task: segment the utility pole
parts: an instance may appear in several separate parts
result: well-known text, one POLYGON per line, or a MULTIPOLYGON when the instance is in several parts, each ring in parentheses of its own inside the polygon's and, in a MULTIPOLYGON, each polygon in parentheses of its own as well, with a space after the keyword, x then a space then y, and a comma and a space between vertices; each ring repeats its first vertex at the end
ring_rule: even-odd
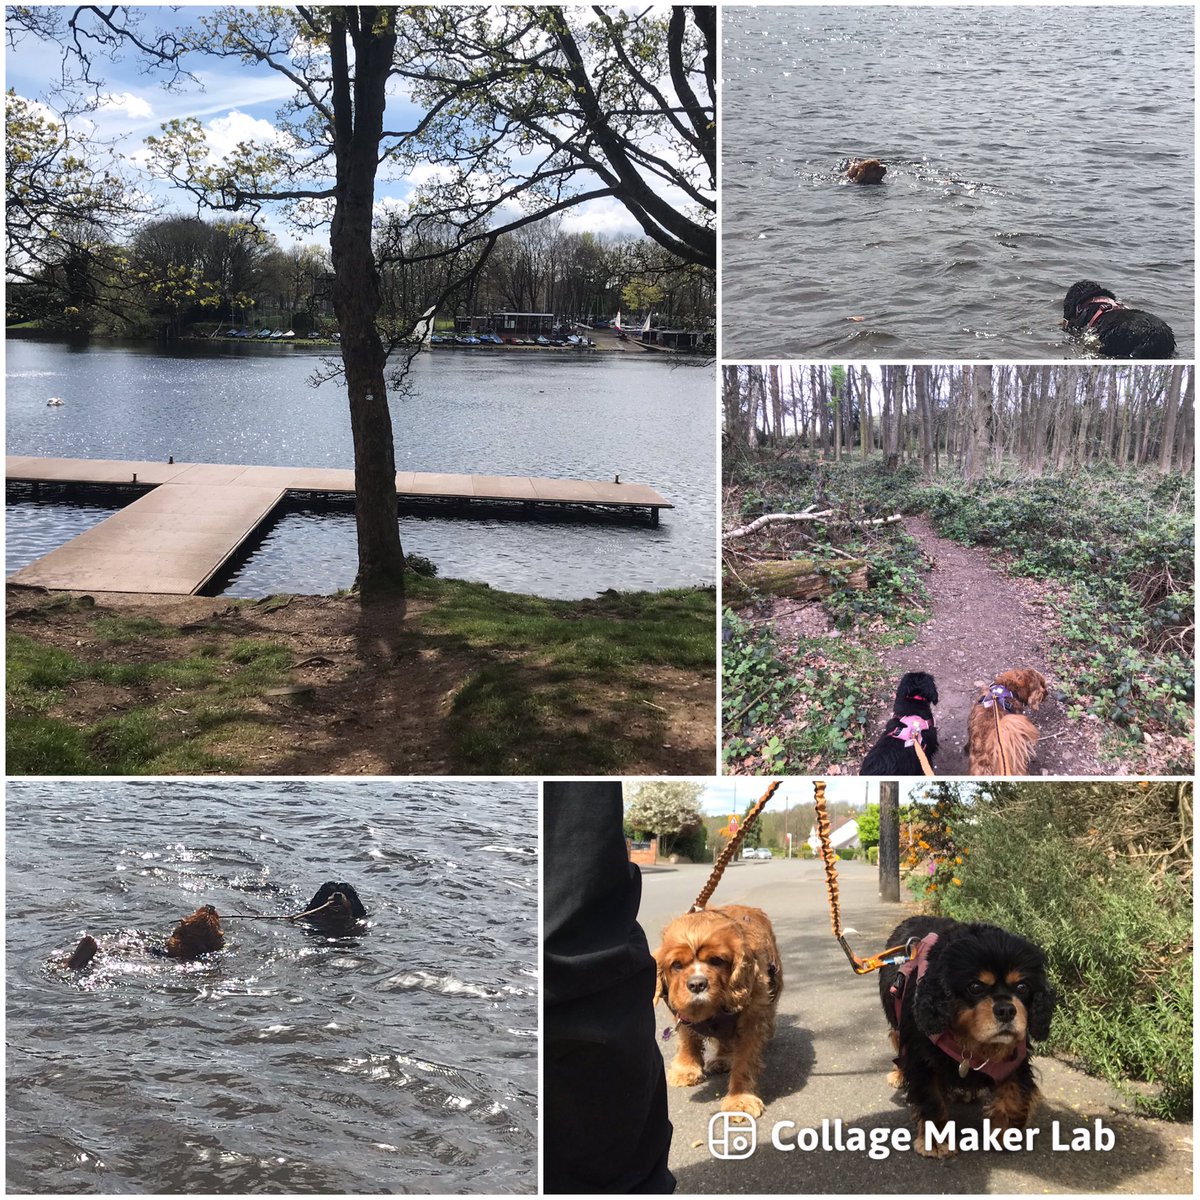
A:
POLYGON ((899 871, 898 781, 881 781, 879 785, 880 809, 880 835, 878 860, 879 876, 879 895, 884 902, 900 903, 899 871))

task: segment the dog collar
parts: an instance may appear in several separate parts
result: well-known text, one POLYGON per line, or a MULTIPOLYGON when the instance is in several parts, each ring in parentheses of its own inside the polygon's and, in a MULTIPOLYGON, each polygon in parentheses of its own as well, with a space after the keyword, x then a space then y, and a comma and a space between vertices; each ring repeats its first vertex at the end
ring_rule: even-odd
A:
POLYGON ((922 741, 922 733, 930 727, 931 722, 918 716, 912 715, 898 718, 899 726, 888 735, 902 741, 905 746, 911 747, 914 743, 922 741))
MULTIPOLYGON (((972 1070, 986 1075, 997 1083, 1009 1077, 1028 1056, 1027 1040, 1022 1037, 1009 1056, 1001 1060, 988 1059, 977 1065, 968 1056, 963 1054, 954 1035, 947 1030, 936 1036, 929 1036, 930 1042, 959 1064, 959 1076, 964 1079, 972 1070)), ((915 973, 914 987, 919 985, 927 969, 931 950, 938 940, 938 933, 930 933, 917 944, 909 960, 898 967, 897 974, 889 988, 889 993, 894 999, 896 1025, 899 1029, 904 992, 910 979, 915 973)), ((901 1066, 897 1058, 896 1065, 901 1066)))

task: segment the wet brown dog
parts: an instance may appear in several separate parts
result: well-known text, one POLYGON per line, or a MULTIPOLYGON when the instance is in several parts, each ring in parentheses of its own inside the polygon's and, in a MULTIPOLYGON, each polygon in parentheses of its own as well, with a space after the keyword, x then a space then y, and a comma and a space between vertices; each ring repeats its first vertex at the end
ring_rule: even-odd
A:
MULTIPOLYGON (((211 905, 204 905, 188 916, 182 918, 161 949, 155 951, 166 956, 186 961, 193 960, 211 951, 220 950, 225 944, 218 911, 211 905)), ((95 937, 86 934, 67 960, 65 965, 71 969, 80 969, 88 965, 100 949, 95 937)))
POLYGON ((1025 775, 1040 733, 1024 713, 1037 710, 1047 694, 1046 680, 1036 669, 1014 669, 997 675, 992 686, 985 691, 972 706, 969 714, 967 751, 970 774, 978 776, 1025 775))
POLYGON ((888 169, 879 159, 872 158, 868 159, 852 159, 846 170, 846 178, 855 183, 862 184, 878 184, 882 182, 888 169))
POLYGON ((777 1003, 783 987, 782 969, 772 925, 763 910, 739 905, 686 914, 668 925, 655 956, 658 967, 657 999, 662 998, 677 1021, 678 1049, 667 1073, 668 1084, 677 1087, 695 1086, 708 1075, 728 1071, 731 1079, 721 1109, 760 1116, 765 1107, 756 1090, 765 1046, 773 1033, 777 1003), (716 1052, 705 1064, 704 1053, 706 1041, 716 1042, 716 1052))

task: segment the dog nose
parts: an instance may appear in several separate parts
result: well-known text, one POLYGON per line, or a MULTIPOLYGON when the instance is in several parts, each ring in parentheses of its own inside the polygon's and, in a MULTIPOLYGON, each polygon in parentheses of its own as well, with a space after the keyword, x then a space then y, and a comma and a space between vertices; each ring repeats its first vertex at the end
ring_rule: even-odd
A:
POLYGON ((1000 1023, 1008 1023, 1014 1020, 1016 1015, 1016 1008, 1014 1003, 1009 1000, 995 1000, 993 1007, 994 1016, 1000 1023))
POLYGON ((708 984, 706 979, 702 977, 695 977, 688 980, 687 988, 690 992, 697 995, 701 994, 707 990, 708 984))

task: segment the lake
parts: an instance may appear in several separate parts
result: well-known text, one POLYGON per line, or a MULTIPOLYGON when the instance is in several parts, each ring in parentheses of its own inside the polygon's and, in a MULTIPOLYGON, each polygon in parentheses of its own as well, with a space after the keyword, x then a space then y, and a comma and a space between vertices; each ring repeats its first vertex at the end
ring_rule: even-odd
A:
POLYGON ((13 1193, 527 1193, 537 1190, 537 787, 531 783, 331 781, 223 782, 9 782, 7 806, 7 1189, 13 1193), (325 879, 351 883, 369 910, 369 927, 358 936, 325 937, 288 922, 230 920, 228 915, 298 912, 325 879), (158 939, 203 902, 223 914, 225 949, 187 964, 130 949, 135 931, 158 939), (68 972, 60 962, 86 930, 101 942, 101 953, 84 972, 68 972))
MULTIPOLYGON (((556 354, 438 351, 417 356, 408 393, 391 396, 398 470, 548 476, 646 483, 676 505, 657 529, 610 523, 401 516, 402 546, 435 562, 444 576, 484 581, 500 589, 561 598, 581 598, 607 589, 646 590, 714 583, 716 416, 713 366, 639 353, 556 354)), ((322 359, 299 348, 187 344, 166 351, 151 345, 65 344, 11 338, 7 344, 7 450, 8 454, 329 467, 354 465, 345 387, 335 381, 313 389, 307 381, 322 359), (62 407, 47 407, 51 395, 64 399, 62 407)), ((353 513, 299 510, 283 515, 225 586, 228 594, 256 596, 276 591, 330 593, 353 582, 356 560, 353 513)), ((8 505, 7 571, 11 574, 105 515, 85 503, 21 502, 8 505)))
POLYGON ((1175 330, 1178 357, 1194 357, 1194 9, 1190 6, 912 6, 723 8, 722 356, 727 358, 1060 359, 1082 353, 1059 329, 1065 292, 1078 279, 1098 280, 1129 305, 1154 311, 1175 330), (881 186, 840 183, 834 168, 848 157, 880 157, 890 168, 881 186))

